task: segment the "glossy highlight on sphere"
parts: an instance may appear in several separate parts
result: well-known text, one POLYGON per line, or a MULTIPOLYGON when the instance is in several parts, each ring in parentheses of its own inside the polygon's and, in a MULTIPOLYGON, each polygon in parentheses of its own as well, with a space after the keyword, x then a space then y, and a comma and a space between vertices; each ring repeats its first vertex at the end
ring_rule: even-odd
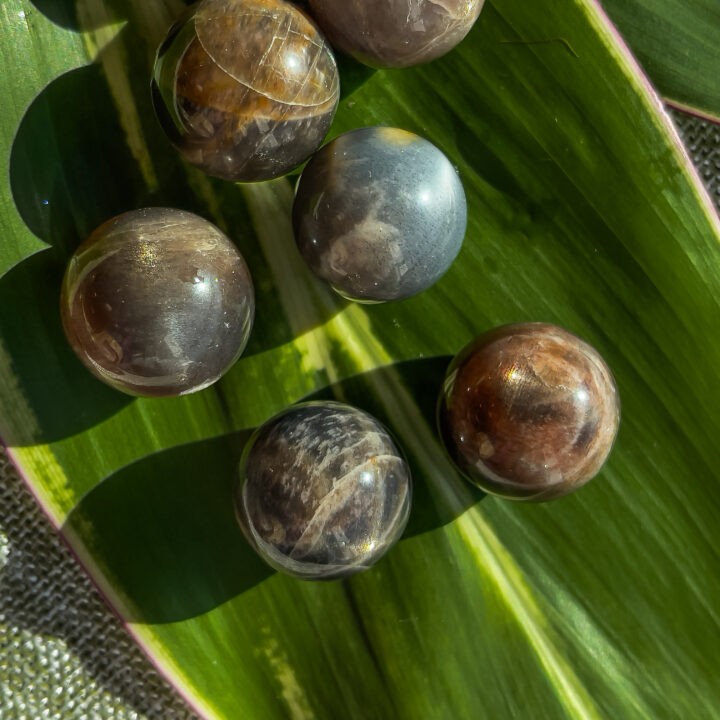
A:
POLYGON ((350 406, 333 402, 313 402, 293 406, 271 419, 256 431, 244 451, 236 500, 237 517, 247 539, 265 561, 276 569, 302 579, 332 579, 344 577, 366 569, 380 558, 400 537, 408 521, 411 493, 410 471, 401 453, 383 426, 369 414, 350 406))
POLYGON ((215 382, 239 357, 249 338, 254 314, 254 291, 248 268, 234 244, 215 226, 192 213, 166 208, 148 208, 122 214, 101 225, 72 255, 64 277, 61 300, 62 323, 68 340, 81 361, 96 377, 117 389, 133 395, 162 396, 185 394, 199 390, 215 382))
POLYGON ((152 85, 154 106, 161 125, 186 160, 210 174, 227 180, 258 181, 281 176, 303 162, 321 143, 331 124, 339 98, 339 76, 332 51, 316 27, 298 8, 283 0, 203 0, 188 11, 185 17, 173 27, 158 51, 152 85))
POLYGON ((370 127, 343 134, 319 150, 306 166, 299 181, 293 208, 293 222, 296 241, 301 254, 312 271, 346 298, 362 302, 376 302, 404 299, 429 288, 447 271, 461 249, 467 222, 467 205, 462 183, 448 158, 430 142, 410 132, 394 128, 370 127))
POLYGON ((405 67, 430 61, 449 52, 468 34, 480 14, 485 0, 309 0, 311 12, 334 47, 371 66, 380 67, 405 67))
POLYGON ((439 422, 441 434, 450 455, 469 479, 486 491, 509 499, 542 501, 555 498, 574 491, 597 474, 609 454, 618 430, 620 415, 619 397, 613 377, 606 363, 591 346, 562 328, 545 323, 525 323, 499 327, 481 336, 460 352, 448 370, 439 404, 439 422))

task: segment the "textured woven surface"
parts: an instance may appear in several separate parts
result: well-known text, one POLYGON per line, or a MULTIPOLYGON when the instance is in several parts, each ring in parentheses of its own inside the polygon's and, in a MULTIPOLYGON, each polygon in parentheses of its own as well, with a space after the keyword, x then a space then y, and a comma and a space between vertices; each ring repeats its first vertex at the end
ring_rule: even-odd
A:
MULTIPOLYGON (((193 717, 140 652, 117 619, 108 609, 73 557, 59 540, 0 448, 0 716, 3 720, 148 719, 181 719, 193 717)), ((720 128, 688 115, 673 112, 673 116, 716 205, 720 209, 720 128)))
POLYGON ((140 719, 181 719, 194 717, 161 678, 133 642, 113 613, 109 611, 93 585, 57 535, 0 449, 0 716, 3 720, 140 719))
POLYGON ((674 110, 670 113, 710 195, 716 207, 720 212, 720 125, 713 124, 688 114, 674 110))

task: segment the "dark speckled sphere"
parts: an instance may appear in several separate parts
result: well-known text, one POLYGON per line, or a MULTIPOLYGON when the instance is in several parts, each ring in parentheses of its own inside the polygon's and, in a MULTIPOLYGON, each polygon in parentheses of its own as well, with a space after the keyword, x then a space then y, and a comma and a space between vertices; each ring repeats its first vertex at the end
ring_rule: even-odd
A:
POLYGON ((467 209, 463 187, 456 171, 445 155, 430 142, 410 132, 392 128, 372 127, 349 132, 333 140, 316 153, 303 171, 297 189, 293 210, 293 222, 297 245, 304 259, 313 272, 346 298, 362 302, 375 302, 404 299, 427 289, 447 271, 460 250, 466 229, 467 209))
POLYGON ((227 180, 258 181, 283 175, 301 163, 319 146, 331 124, 339 98, 339 76, 332 51, 313 23, 296 6, 282 0, 202 0, 190 9, 184 18, 173 27, 158 51, 152 83, 153 101, 161 125, 186 160, 210 174, 227 180))
POLYGON ((315 402, 294 406, 274 417, 256 431, 244 452, 236 501, 238 519, 247 539, 265 561, 276 569, 302 579, 336 579, 366 569, 380 558, 400 537, 408 520, 411 495, 410 471, 401 453, 383 426, 370 415, 353 407, 333 402, 315 402))
POLYGON ((179 395, 197 391, 216 381, 239 357, 248 340, 254 315, 254 290, 248 269, 236 246, 215 226, 192 213, 166 208, 150 208, 121 214, 102 225, 74 252, 64 276, 61 301, 62 322, 69 342, 80 359, 95 376, 115 388, 132 395, 155 396, 179 395))
POLYGON ((619 426, 620 404, 614 379, 607 365, 594 349, 574 335, 554 325, 539 323, 527 323, 503 326, 486 333, 467 346, 455 359, 448 370, 439 404, 440 431, 450 455, 469 479, 486 491, 509 499, 543 501, 573 492, 597 474, 611 450, 619 426))
POLYGON ((309 0, 311 11, 333 46, 369 65, 377 67, 405 67, 430 61, 452 50, 468 33, 479 16, 485 0, 309 0))

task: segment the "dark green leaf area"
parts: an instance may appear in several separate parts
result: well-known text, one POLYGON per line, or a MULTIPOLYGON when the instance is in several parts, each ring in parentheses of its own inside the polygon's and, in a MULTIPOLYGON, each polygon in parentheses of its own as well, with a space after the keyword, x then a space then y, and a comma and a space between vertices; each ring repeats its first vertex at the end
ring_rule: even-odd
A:
MULTIPOLYGON (((234 515, 233 494, 237 484, 239 458, 251 431, 247 430, 170 449, 150 455, 119 470, 87 493, 69 516, 63 531, 70 536, 92 537, 93 553, 113 577, 113 585, 124 589, 132 621, 155 624, 180 621, 200 615, 249 590, 274 572, 256 556, 243 538, 234 515)), ((382 421, 391 425, 392 418, 377 391, 391 383, 417 393, 423 423, 434 424, 436 396, 449 358, 402 363, 338 383, 305 399, 338 399, 374 413, 382 421)), ((443 503, 421 458, 409 451, 408 458, 412 469, 414 506, 404 538, 424 534, 452 521, 457 515, 482 498, 483 493, 469 489, 459 504, 443 503)), ((400 447, 413 447, 399 436, 400 447)))
POLYGON ((107 387, 93 377, 81 364, 66 339, 61 325, 59 304, 60 284, 64 264, 58 257, 59 251, 49 249, 26 259, 4 276, 0 288, 0 353, 11 359, 14 375, 24 389, 24 397, 20 400, 9 386, 0 382, 0 435, 9 446, 20 446, 59 440, 91 428, 119 411, 131 402, 131 398, 107 387))
POLYGON ((661 93, 670 101, 700 112, 720 121, 720 55, 718 48, 720 41, 720 4, 715 0, 603 0, 603 4, 646 71, 661 93))
MULTIPOLYGON (((82 32, 90 32, 102 29, 110 25, 126 22, 135 27, 136 31, 152 45, 156 45, 172 23, 187 5, 191 5, 193 0, 156 0, 149 12, 146 3, 124 0, 105 0, 101 3, 91 4, 80 3, 75 0, 25 0, 30 3, 51 22, 65 29, 82 32)), ((127 62, 132 64, 132 59, 128 57, 127 62)))
POLYGON ((122 133, 100 65, 88 65, 53 80, 36 98, 25 113, 13 143, 10 161, 11 188, 17 209, 29 229, 43 241, 58 247, 66 257, 101 222, 138 204, 142 181, 122 133))
POLYGON ((493 325, 518 320, 544 320, 559 323, 595 344, 614 368, 624 354, 651 391, 659 395, 713 467, 719 458, 707 433, 714 424, 711 402, 696 406, 686 400, 698 392, 720 404, 720 389, 692 358, 711 354, 720 364, 720 346, 706 342, 705 323, 720 316, 720 305, 709 280, 717 271, 717 240, 681 212, 677 203, 654 203, 659 194, 672 198, 685 195, 681 175, 671 170, 677 160, 656 126, 645 124, 640 140, 630 129, 645 110, 629 87, 597 70, 601 47, 583 31, 568 24, 567 33, 581 57, 571 56, 562 44, 506 45, 502 39, 532 37, 532 27, 515 12, 502 13, 491 3, 467 41, 443 61, 401 73, 377 72, 342 108, 337 121, 341 128, 371 117, 374 122, 390 122, 423 133, 446 151, 458 167, 469 197, 469 224, 465 245, 456 263, 434 289, 408 301, 369 308, 373 331, 394 356, 403 355, 411 345, 434 353, 453 352, 472 336, 493 325), (668 385, 666 367, 673 367, 679 376, 668 385), (662 371, 653 358, 660 352, 667 362, 662 371), (434 108, 432 114, 414 100, 419 96, 434 108), (594 104, 594 96, 607 97, 606 103, 594 104), (478 72, 477 67, 498 69, 493 73, 478 72), (570 85, 578 91, 574 98, 566 90, 570 85), (402 333, 412 327, 412 342, 402 333), (683 232, 668 232, 676 224, 683 232), (656 243, 642 241, 652 235, 656 243))
POLYGON ((491 716, 509 717, 529 706, 541 706, 546 718, 566 716, 548 678, 539 676, 542 660, 526 649, 526 635, 482 568, 457 562, 458 537, 451 528, 442 528, 403 541, 371 570, 347 582, 307 583, 275 575, 215 610, 183 623, 191 642, 183 641, 172 625, 155 626, 152 631, 187 667, 201 667, 212 658, 219 660, 212 673, 203 674, 204 689, 215 702, 230 701, 225 685, 235 676, 247 677, 252 693, 243 700, 256 718, 273 717, 264 709, 270 687, 285 700, 282 716, 297 705, 319 718, 351 717, 404 718, 420 716, 430 718, 491 716), (505 692, 490 691, 501 683, 505 692), (212 656, 203 654, 213 646, 212 656))
MULTIPOLYGON (((87 22, 81 23, 78 18, 78 14, 75 0, 30 0, 36 9, 53 22, 61 27, 77 31, 95 29, 88 26, 87 22)), ((113 8, 113 12, 110 18, 114 21, 121 21, 127 17, 127 13, 119 12, 120 8, 113 8)), ((112 4, 106 3, 109 8, 112 4)))
MULTIPOLYGON (((16 207, 26 225, 36 236, 60 250, 59 256, 66 257, 99 225, 119 213, 145 206, 161 206, 178 207, 213 218, 186 182, 177 182, 172 179, 183 174, 181 162, 156 125, 149 102, 138 87, 138 108, 143 111, 143 129, 154 147, 153 166, 159 177, 151 183, 144 179, 122 128, 101 65, 91 64, 57 77, 41 91, 24 114, 13 142, 10 159, 10 182, 16 207)), ((239 216, 242 220, 239 244, 248 244, 246 213, 241 202, 239 216)))
POLYGON ((502 542, 513 554, 542 598, 549 624, 567 643, 568 658, 585 684, 606 688, 595 694, 608 716, 623 714, 623 702, 643 709, 640 716, 670 718, 687 715, 712 718, 719 699, 713 672, 706 660, 720 641, 720 631, 705 598, 718 596, 718 584, 712 569, 718 562, 715 550, 699 538, 712 538, 711 517, 717 517, 717 505, 703 512, 690 509, 691 498, 703 496, 709 478, 691 488, 673 504, 674 488, 652 482, 641 488, 629 480, 617 490, 619 500, 611 500, 613 473, 608 472, 594 481, 588 492, 555 507, 518 508, 493 507, 502 542), (695 537, 693 549, 676 562, 674 547, 684 537, 695 537), (626 697, 607 691, 620 683, 627 691, 626 697), (638 506, 622 505, 622 498, 638 498, 638 506), (617 637, 632 638, 632 643, 616 644, 617 637), (667 704, 667 687, 673 687, 672 703, 667 704))
POLYGON ((243 432, 175 448, 150 456, 119 471, 98 486, 82 500, 66 521, 64 532, 74 534, 92 533, 95 552, 104 559, 128 599, 132 614, 129 620, 150 623, 176 622, 204 613, 252 587, 272 573, 244 540, 234 516, 233 491, 238 475, 238 461, 250 432, 243 432))

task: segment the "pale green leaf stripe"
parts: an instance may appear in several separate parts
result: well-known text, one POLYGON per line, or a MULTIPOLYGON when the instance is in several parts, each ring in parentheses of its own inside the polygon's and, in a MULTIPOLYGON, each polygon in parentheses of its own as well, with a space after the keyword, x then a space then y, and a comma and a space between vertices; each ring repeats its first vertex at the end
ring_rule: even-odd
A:
MULTIPOLYGON (((120 122, 125 134, 127 144, 140 169, 147 188, 151 192, 157 189, 158 183, 150 151, 147 146, 134 96, 131 80, 127 73, 128 64, 123 44, 116 41, 117 36, 123 29, 125 22, 114 22, 108 11, 107 4, 101 0, 76 0, 76 6, 80 27, 93 28, 82 33, 88 56, 94 61, 100 62, 108 81, 120 122)), ((179 14, 184 6, 179 0, 164 0, 160 2, 147 3, 148 8, 136 20, 148 23, 148 29, 167 27, 173 18, 179 14)), ((153 34, 159 40, 156 29, 153 34)))
POLYGON ((463 514, 457 522, 461 533, 477 562, 487 569, 487 574, 492 577, 510 612, 515 614, 530 643, 553 682, 556 693, 568 711, 569 716, 586 720, 598 720, 601 716, 591 696, 582 685, 570 665, 550 639, 543 614, 534 599, 532 593, 521 572, 510 555, 500 543, 480 513, 470 510, 463 514))
POLYGON ((86 49, 90 58, 94 61, 101 63, 110 87, 120 123, 125 133, 127 144, 140 169, 148 191, 157 190, 158 183, 151 156, 146 144, 130 81, 126 74, 127 60, 124 54, 123 45, 114 41, 126 23, 112 23, 105 10, 104 3, 94 0, 87 3, 78 3, 78 13, 82 21, 89 25, 99 27, 97 31, 83 33, 86 49))
MULTIPOLYGON (((553 682, 559 698, 571 716, 591 720, 600 717, 591 698, 549 638, 549 631, 521 573, 477 510, 472 509, 463 513, 454 523, 483 575, 492 578, 509 611, 514 615, 553 682)), ((434 436, 427 429, 414 401, 403 387, 397 374, 390 380, 371 380, 405 446, 422 458, 425 467, 429 468, 437 501, 456 512, 467 506, 463 481, 458 478, 445 458, 434 436)), ((343 339, 352 353, 356 370, 361 372, 387 365, 391 358, 372 333, 361 306, 350 305, 323 327, 310 331, 295 342, 308 349, 302 354, 312 366, 316 360, 330 356, 325 347, 329 338, 343 339)), ((279 238, 278 242, 286 242, 291 229, 287 221, 287 205, 293 197, 286 182, 254 186, 250 196, 252 213, 263 212, 265 217, 274 219, 262 241, 279 238)), ((92 528, 86 528, 82 537, 73 533, 69 538, 86 566, 95 568, 93 574, 100 582, 103 591, 126 618, 130 616, 126 601, 95 563, 92 552, 86 548, 86 543, 92 543, 92 528)), ((193 685, 158 640, 151 626, 133 624, 131 630, 181 687, 192 692, 193 685)), ((302 282, 304 275, 287 263, 286 288, 292 300, 286 308, 295 322, 308 321, 307 313, 312 311, 300 300, 308 294, 293 291, 293 284, 302 282)), ((291 670, 279 659, 276 664, 287 688, 294 717, 311 717, 297 708, 310 707, 298 699, 303 697, 302 690, 293 683, 291 670)), ((22 450, 24 462, 34 462, 36 473, 63 472, 51 468, 49 447, 22 450), (46 465, 39 465, 41 456, 46 465)), ((202 696, 193 693, 192 701, 209 717, 218 717, 202 696)), ((76 503, 67 504, 69 497, 53 498, 53 508, 63 501, 65 515, 76 503)), ((340 379, 340 371, 331 366, 328 374, 334 380, 340 379)), ((60 524, 65 518, 55 514, 55 523, 60 524)), ((260 357, 257 362, 268 363, 267 357, 260 357)))

